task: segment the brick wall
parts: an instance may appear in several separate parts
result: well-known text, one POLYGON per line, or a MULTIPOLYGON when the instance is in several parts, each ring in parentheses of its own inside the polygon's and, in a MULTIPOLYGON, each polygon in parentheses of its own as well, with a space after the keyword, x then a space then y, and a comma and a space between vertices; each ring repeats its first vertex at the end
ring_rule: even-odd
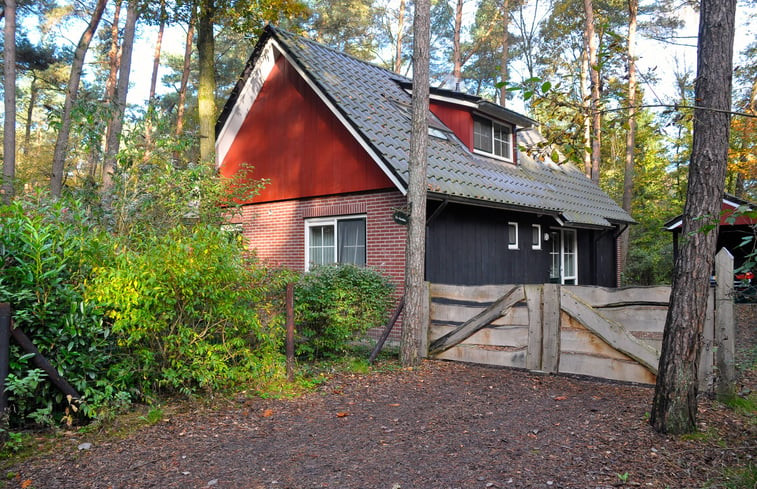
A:
MULTIPOLYGON (((269 265, 300 271, 305 269, 305 218, 361 214, 366 214, 366 264, 388 276, 395 286, 395 303, 402 294, 404 275, 406 227, 395 223, 392 217, 394 209, 405 207, 406 198, 396 190, 370 193, 324 197, 254 204, 243 207, 242 215, 235 218, 232 222, 242 224, 243 234, 251 249, 255 251, 258 259, 269 265)), ((400 336, 401 319, 394 327, 389 341, 398 341, 400 336)), ((378 336, 379 332, 372 331, 370 336, 378 336)))

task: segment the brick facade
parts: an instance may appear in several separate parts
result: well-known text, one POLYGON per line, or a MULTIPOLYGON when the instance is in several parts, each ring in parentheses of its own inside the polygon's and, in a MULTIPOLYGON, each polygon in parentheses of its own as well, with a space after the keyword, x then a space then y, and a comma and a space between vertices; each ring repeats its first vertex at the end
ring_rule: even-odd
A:
MULTIPOLYGON (((305 222, 306 218, 362 214, 366 215, 366 265, 388 276, 395 287, 395 297, 397 301, 402 294, 404 279, 405 249, 407 227, 394 222, 392 216, 395 209, 406 206, 406 199, 399 191, 386 191, 251 204, 243 207, 241 216, 237 216, 232 222, 242 225, 243 234, 250 249, 254 250, 259 260, 269 265, 303 272, 305 268, 305 222)), ((399 340, 400 325, 398 321, 389 340, 399 340)))

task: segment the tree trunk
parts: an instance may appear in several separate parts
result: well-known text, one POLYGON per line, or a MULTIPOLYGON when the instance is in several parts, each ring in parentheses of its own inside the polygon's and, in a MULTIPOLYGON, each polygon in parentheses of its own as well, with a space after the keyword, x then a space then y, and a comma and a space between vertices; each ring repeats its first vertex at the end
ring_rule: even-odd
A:
MULTIPOLYGON (((628 0, 629 16, 629 24, 627 44, 628 70, 628 92, 627 96, 628 106, 628 128, 626 136, 624 183, 623 188, 622 208, 630 214, 633 190, 634 168, 634 161, 636 130, 636 77, 635 54, 635 44, 638 8, 638 0, 628 0)), ((626 228, 620 237, 620 269, 621 273, 625 270, 630 238, 630 228, 626 228)))
POLYGON ((590 77, 589 72, 590 68, 589 63, 589 48, 588 41, 584 35, 583 44, 583 48, 581 54, 581 64, 580 83, 581 103, 583 110, 583 152, 584 172, 587 177, 591 178, 592 171, 591 148, 591 102, 590 77))
POLYGON ((157 80, 160 62, 162 42, 165 28, 166 18, 166 9, 165 0, 160 0, 160 19, 156 42, 153 57, 153 63, 148 103, 148 107, 145 128, 145 146, 144 161, 148 161, 150 157, 152 146, 152 118, 154 114, 157 80))
POLYGON ((177 118, 175 134, 178 136, 182 134, 183 130, 185 108, 186 102, 186 96, 191 64, 191 57, 194 35, 194 29, 196 13, 196 7, 193 6, 188 25, 186 38, 183 68, 180 86, 177 113, 177 118))
POLYGON ((62 191, 64 167, 71 124, 71 113, 78 96, 78 92, 85 56, 91 40, 103 14, 107 0, 98 0, 88 26, 83 33, 75 50, 61 118, 61 123, 54 151, 52 166, 51 187, 51 193, 53 197, 60 197, 62 191))
POLYGON ((215 96, 216 84, 214 60, 214 36, 213 32, 214 0, 201 0, 199 4, 198 29, 199 79, 198 94, 200 153, 201 161, 210 162, 214 152, 214 126, 216 111, 215 96))
MULTIPOLYGON (((108 53, 108 61, 109 71, 105 86, 105 92, 103 101, 109 112, 109 118, 112 118, 112 113, 115 109, 114 102, 120 59, 119 32, 120 15, 122 0, 116 0, 114 8, 114 13, 110 31, 110 47, 108 53)), ((93 152, 91 160, 90 175, 94 180, 97 173, 97 160, 93 152)), ((103 139, 103 146, 105 146, 110 138, 111 125, 108 123, 103 139)))
MULTIPOLYGON (((689 172, 689 180, 681 234, 684 238, 676 263, 650 422, 658 432, 677 434, 692 432, 696 429, 697 394, 700 341, 705 315, 710 275, 712 271, 727 164, 730 126, 729 115, 731 95, 733 46, 736 0, 701 0, 695 95, 699 108, 694 111, 693 141, 689 172)), ((732 280, 732 277, 717 277, 721 280, 732 280)))
POLYGON ((460 83, 462 79, 462 58, 461 35, 462 26, 463 8, 464 0, 457 0, 455 14, 453 38, 453 71, 454 85, 451 87, 444 87, 453 90, 458 91, 460 87, 460 83))
POLYGON ((127 12, 122 43, 118 79, 114 112, 110 122, 110 129, 106 146, 106 152, 103 167, 103 183, 102 187, 103 193, 107 193, 112 187, 116 161, 120 146, 120 139, 122 131, 131 67, 131 61, 137 20, 139 15, 137 0, 129 0, 127 4, 127 12))
POLYGON ((16 135, 16 36, 16 0, 5 0, 4 51, 4 123, 3 146, 3 179, 2 183, 3 203, 8 204, 14 199, 15 187, 16 135))
POLYGON ((121 4, 121 0, 116 0, 113 19, 111 26, 111 34, 110 47, 108 52, 109 68, 109 72, 105 87, 105 103, 109 106, 112 104, 114 99, 120 58, 119 53, 119 28, 121 4))
POLYGON ((400 0, 398 19, 398 28, 395 49, 395 56, 393 70, 396 73, 400 73, 402 65, 402 45, 404 38, 404 21, 406 5, 405 0, 400 0))
POLYGON ((410 211, 410 218, 406 248, 405 283, 405 312, 401 337, 401 363, 405 366, 414 366, 419 364, 423 354, 421 350, 424 312, 423 287, 425 275, 425 228, 426 224, 427 160, 429 98, 430 0, 417 0, 415 7, 413 31, 414 35, 412 110, 412 127, 411 131, 409 177, 407 198, 410 211))
POLYGON ((588 50, 589 75, 591 82, 591 119, 592 123, 591 158, 591 177, 594 182, 598 184, 599 179, 601 152, 601 113, 599 112, 600 100, 600 81, 598 60, 597 53, 597 41, 595 36, 593 7, 592 0, 584 0, 585 22, 584 37, 588 50))
POLYGON ((36 72, 32 72, 29 90, 29 104, 27 108, 25 130, 23 148, 23 152, 24 156, 28 156, 31 143, 31 129, 33 121, 34 108, 37 101, 38 91, 38 87, 37 83, 38 79, 36 72))
POLYGON ((508 27, 510 0, 503 0, 502 11, 503 34, 502 35, 502 50, 500 62, 500 70, 501 78, 500 82, 502 85, 500 89, 500 104, 504 107, 506 106, 506 102, 508 74, 509 35, 508 27))

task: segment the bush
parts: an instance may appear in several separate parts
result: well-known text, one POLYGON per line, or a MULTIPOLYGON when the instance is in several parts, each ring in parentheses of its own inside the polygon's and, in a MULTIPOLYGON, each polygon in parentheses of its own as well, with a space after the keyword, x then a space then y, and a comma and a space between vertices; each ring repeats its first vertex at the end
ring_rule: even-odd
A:
POLYGON ((303 276, 296 288, 295 295, 295 311, 298 330, 302 340, 297 347, 297 354, 312 360, 316 358, 333 358, 344 353, 348 342, 371 327, 380 326, 386 317, 392 302, 392 286, 388 280, 377 271, 352 265, 330 265, 317 267, 303 276))
POLYGON ((190 394, 199 388, 210 391, 260 379, 278 373, 283 335, 281 327, 263 327, 256 312, 268 285, 262 269, 245 261, 242 244, 231 234, 211 225, 198 225, 191 229, 176 226, 164 235, 147 238, 138 249, 121 249, 111 266, 97 268, 87 288, 87 298, 96 303, 109 321, 122 352, 118 366, 124 377, 118 380, 118 386, 137 386, 142 390, 190 394))
MULTIPOLYGON (((112 345, 108 337, 110 332, 101 319, 84 300, 82 283, 89 273, 108 253, 109 239, 90 224, 84 209, 75 201, 50 202, 41 199, 33 201, 19 201, 0 209, 0 302, 11 302, 15 326, 25 333, 58 371, 88 402, 82 406, 85 416, 117 394, 110 384, 107 374, 113 366, 112 345)), ((61 420, 68 409, 68 400, 28 364, 31 357, 12 342, 10 350, 10 374, 8 387, 14 424, 29 420, 37 422, 53 422, 61 420)))

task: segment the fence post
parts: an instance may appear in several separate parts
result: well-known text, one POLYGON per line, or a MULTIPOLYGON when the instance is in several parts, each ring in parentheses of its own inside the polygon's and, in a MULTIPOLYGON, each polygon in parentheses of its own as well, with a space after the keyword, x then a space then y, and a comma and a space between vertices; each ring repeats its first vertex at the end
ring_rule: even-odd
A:
POLYGON ((526 361, 526 368, 530 370, 542 370, 542 335, 543 331, 542 324, 542 285, 524 285, 525 294, 526 296, 529 321, 528 343, 526 361))
POLYGON ((716 393, 722 399, 727 399, 735 395, 735 383, 736 379, 735 364, 735 322, 734 318, 733 257, 726 248, 722 248, 715 258, 715 270, 717 281, 715 303, 715 335, 716 353, 715 364, 717 368, 717 377, 716 393))
POLYGON ((290 383, 294 380, 294 283, 288 283, 286 287, 286 366, 287 378, 290 383))
POLYGON ((554 373, 558 372, 560 355, 560 284, 544 284, 542 293, 543 305, 542 313, 543 327, 542 352, 542 371, 549 373, 554 373))
POLYGON ((9 371, 9 349, 10 333, 11 309, 9 303, 0 303, 0 417, 3 417, 7 408, 7 394, 5 388, 5 384, 9 371))

